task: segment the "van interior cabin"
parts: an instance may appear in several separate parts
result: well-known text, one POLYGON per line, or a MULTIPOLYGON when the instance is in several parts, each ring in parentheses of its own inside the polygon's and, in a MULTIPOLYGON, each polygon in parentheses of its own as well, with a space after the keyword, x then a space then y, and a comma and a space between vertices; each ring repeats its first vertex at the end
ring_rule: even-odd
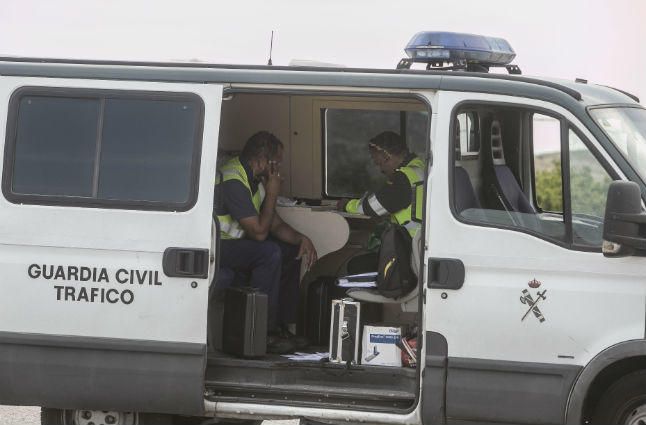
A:
MULTIPOLYGON (((305 95, 228 92, 223 102, 217 161, 219 166, 239 153, 249 137, 260 130, 270 131, 285 144, 280 174, 283 178, 277 211, 283 220, 312 240, 320 258, 309 271, 302 268, 296 333, 307 338, 311 346, 301 351, 312 353, 329 351, 331 299, 351 298, 361 302, 361 324, 385 324, 401 328, 402 334, 415 335, 420 324, 420 301, 417 288, 397 299, 386 298, 369 289, 347 289, 334 286, 335 279, 353 273, 353 260, 374 244, 375 233, 384 219, 336 212, 334 208, 339 198, 359 198, 365 191, 378 189, 386 180, 373 164, 368 151, 368 140, 387 129, 404 136, 410 151, 422 158, 426 158, 429 135, 429 111, 427 105, 414 98, 305 95)), ((227 354, 223 348, 224 290, 218 289, 222 279, 230 279, 232 271, 220 267, 211 286, 209 305, 209 352, 206 379, 207 396, 214 401, 238 401, 252 399, 256 402, 279 402, 284 404, 306 406, 345 406, 372 411, 402 411, 414 407, 419 386, 416 368, 334 363, 323 360, 294 361, 280 355, 270 354, 253 358, 242 358, 227 354)), ((361 338, 356 339, 361 359, 361 338)), ((420 262, 419 255, 411 261, 420 262)))
MULTIPOLYGON (((361 302, 362 324, 384 324, 400 327, 403 334, 422 336, 421 305, 418 287, 397 299, 386 298, 369 290, 347 290, 330 285, 324 292, 320 283, 353 273, 353 261, 371 245, 382 220, 361 215, 338 213, 333 208, 339 198, 360 197, 364 191, 377 189, 384 180, 372 163, 367 148, 368 140, 384 130, 393 130, 404 136, 409 149, 421 158, 430 157, 430 112, 426 104, 415 98, 383 96, 378 97, 239 92, 226 94, 223 105, 219 144, 219 164, 239 153, 246 140, 257 131, 266 130, 276 135, 284 144, 282 197, 277 210, 283 219, 314 241, 320 260, 308 271, 302 270, 297 333, 308 338, 311 345, 306 352, 327 352, 329 347, 331 299, 350 298, 361 302)), ((542 110, 515 106, 476 102, 462 105, 451 116, 452 172, 451 179, 453 215, 459 220, 503 228, 512 228, 554 241, 599 250, 602 234, 604 192, 615 175, 601 165, 591 152, 587 139, 569 127, 564 119, 542 110), (570 218, 564 214, 563 178, 586 187, 584 198, 573 197, 570 218), (572 222, 571 234, 565 231, 568 219, 572 222)), ((222 349, 222 322, 225 306, 217 282, 224 274, 221 268, 212 286, 209 307, 209 354, 206 375, 207 395, 214 401, 233 401, 278 402, 292 405, 349 407, 371 411, 406 411, 415 406, 419 387, 419 370, 415 368, 333 363, 324 361, 293 361, 277 354, 248 359, 228 355, 222 349)), ((361 339, 357 338, 360 360, 371 353, 361 353, 361 339)), ((412 263, 422 264, 418 255, 413 254, 412 263)))

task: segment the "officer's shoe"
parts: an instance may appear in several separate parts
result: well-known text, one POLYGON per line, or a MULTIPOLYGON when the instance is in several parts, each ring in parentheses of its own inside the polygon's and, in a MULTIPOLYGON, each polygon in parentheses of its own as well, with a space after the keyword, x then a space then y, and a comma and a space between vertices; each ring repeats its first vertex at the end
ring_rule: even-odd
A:
POLYGON ((306 348, 310 345, 309 341, 306 337, 300 336, 294 335, 296 334, 291 333, 287 327, 283 325, 280 328, 280 335, 292 343, 297 350, 302 350, 306 348))
POLYGON ((285 354, 294 352, 295 348, 296 348, 293 342, 277 333, 268 333, 267 340, 267 352, 273 354, 285 354))

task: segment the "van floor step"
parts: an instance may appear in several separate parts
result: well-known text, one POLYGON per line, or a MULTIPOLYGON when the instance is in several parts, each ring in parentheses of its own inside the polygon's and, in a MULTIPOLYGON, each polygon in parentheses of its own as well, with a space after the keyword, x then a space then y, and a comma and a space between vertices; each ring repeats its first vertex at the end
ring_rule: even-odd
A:
POLYGON ((362 408, 389 411, 408 408, 414 403, 416 397, 417 373, 415 369, 392 367, 353 365, 349 368, 342 364, 312 361, 302 362, 289 360, 281 356, 269 355, 259 359, 241 359, 218 352, 210 352, 207 365, 206 378, 207 397, 216 401, 242 401, 251 399, 257 402, 264 400, 292 405, 331 406, 362 408))
POLYGON ((230 391, 244 391, 248 394, 268 392, 289 395, 293 393, 305 396, 313 396, 317 398, 342 397, 351 397, 355 399, 365 399, 369 400, 376 399, 407 399, 414 398, 416 394, 404 391, 376 390, 365 391, 363 388, 349 387, 334 387, 319 385, 275 385, 251 384, 237 385, 226 382, 207 381, 206 386, 216 394, 223 394, 230 391))
POLYGON ((281 404, 292 406, 321 407, 328 408, 351 408, 355 410, 363 410, 375 412, 391 412, 394 410, 402 410, 410 408, 415 403, 415 397, 412 393, 408 398, 377 398, 367 399, 354 397, 352 398, 328 394, 321 394, 316 397, 305 394, 299 394, 291 392, 286 394, 278 391, 271 391, 259 392, 242 389, 232 390, 233 389, 213 391, 207 383, 207 393, 206 398, 211 401, 220 402, 231 402, 235 403, 244 402, 281 404))

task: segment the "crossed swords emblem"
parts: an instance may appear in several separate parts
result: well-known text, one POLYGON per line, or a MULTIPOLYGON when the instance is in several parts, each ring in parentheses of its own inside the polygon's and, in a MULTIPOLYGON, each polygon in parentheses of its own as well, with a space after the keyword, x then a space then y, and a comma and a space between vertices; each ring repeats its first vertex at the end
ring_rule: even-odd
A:
POLYGON ((527 289, 523 289, 522 294, 520 298, 520 302, 528 306, 528 308, 520 321, 524 321, 531 311, 539 321, 541 323, 545 321, 545 318, 542 313, 538 307, 538 303, 543 300, 547 300, 545 294, 547 291, 546 289, 542 291, 538 291, 536 295, 536 299, 535 300, 527 289))

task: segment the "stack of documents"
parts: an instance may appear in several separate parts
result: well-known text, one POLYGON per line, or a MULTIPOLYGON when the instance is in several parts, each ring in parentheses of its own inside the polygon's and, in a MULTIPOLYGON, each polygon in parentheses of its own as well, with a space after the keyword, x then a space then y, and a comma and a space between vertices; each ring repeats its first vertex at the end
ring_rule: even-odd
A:
POLYGON ((294 352, 296 353, 282 355, 290 360, 295 361, 319 361, 329 358, 329 352, 306 353, 300 352, 294 352))
POLYGON ((337 279, 337 286, 347 288, 375 288, 376 286, 377 272, 368 272, 370 273, 365 273, 341 277, 337 279))

